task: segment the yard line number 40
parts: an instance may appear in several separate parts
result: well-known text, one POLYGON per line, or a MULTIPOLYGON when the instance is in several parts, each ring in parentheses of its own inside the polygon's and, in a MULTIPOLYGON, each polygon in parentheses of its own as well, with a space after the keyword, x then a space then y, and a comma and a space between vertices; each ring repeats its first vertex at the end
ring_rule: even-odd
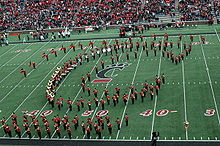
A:
MULTIPOLYGON (((162 109, 163 110, 158 110, 156 113, 156 115, 161 117, 164 116, 168 115, 168 113, 173 113, 177 112, 176 110, 172 110, 162 109)), ((214 115, 215 114, 215 110, 213 109, 207 109, 205 113, 204 114, 205 116, 209 116, 209 117, 214 115)), ((149 109, 145 111, 140 113, 141 116, 151 116, 153 112, 153 110, 149 109)), ((97 112, 96 115, 97 116, 103 116, 107 115, 109 111, 107 110, 101 110, 97 112)), ((47 116, 51 114, 52 113, 54 112, 51 110, 47 110, 42 112, 41 111, 40 116, 47 116)), ((95 110, 88 111, 90 110, 86 110, 86 112, 85 110, 83 114, 82 112, 82 116, 90 116, 94 111, 95 110)), ((26 113, 28 114, 26 115, 32 116, 37 115, 39 112, 39 110, 35 110, 31 112, 26 113)), ((28 111, 24 111, 22 112, 26 112, 28 111)))

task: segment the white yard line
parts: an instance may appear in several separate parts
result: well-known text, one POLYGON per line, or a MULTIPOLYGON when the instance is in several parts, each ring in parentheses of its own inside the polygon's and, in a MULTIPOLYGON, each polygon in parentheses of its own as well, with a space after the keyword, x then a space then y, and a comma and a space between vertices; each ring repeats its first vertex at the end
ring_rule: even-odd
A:
MULTIPOLYGON (((47 45, 50 41, 49 41, 45 44, 34 53, 33 54, 23 61, 22 62, 21 64, 12 71, 0 81, 0 84, 13 73, 16 71, 18 71, 19 68, 28 60, 33 56, 40 51, 42 50, 40 49, 47 45)), ((25 48, 29 48, 33 43, 31 44, 27 47, 25 48)))
MULTIPOLYGON (((136 67, 133 77, 131 84, 133 85, 136 77, 137 71, 139 67, 139 65, 142 55, 143 50, 141 47, 141 52, 140 52, 138 61, 136 67)), ((120 128, 121 130, 121 128, 123 121, 126 111, 127 107, 128 107, 128 103, 130 98, 128 98, 127 103, 122 114, 120 128)), ((116 139, 118 139, 120 132, 120 130, 118 130, 117 132, 116 139)), ((131 93, 131 89, 129 92, 129 96, 131 93)))
POLYGON ((209 72, 209 68, 208 67, 207 62, 204 51, 202 42, 200 36, 199 37, 201 45, 201 50, 202 52, 205 65, 207 74, 209 81, 209 83, 212 95, 214 103, 216 110, 218 122, 220 125, 220 120, 218 108, 216 101, 215 95, 212 83, 211 77, 209 72))
POLYGON ((6 65, 8 63, 19 55, 21 54, 21 52, 17 54, 5 63, 4 64, 0 66, 0 69, 6 65))
MULTIPOLYGON (((29 94, 22 102, 14 111, 15 113, 25 102, 34 92, 40 85, 40 83, 41 85, 43 81, 50 75, 53 70, 54 72, 54 69, 58 66, 56 65, 60 65, 58 64, 63 61, 63 60, 71 51, 71 50, 67 53, 65 53, 67 54, 60 59, 60 60, 48 73, 38 84, 32 91, 30 94, 29 92, 29 94)), ((7 121, 9 120, 11 115, 7 118, 6 122, 7 121)))
MULTIPOLYGON (((181 63, 182 61, 182 72, 183 86, 183 93, 184 107, 184 112, 185 122, 188 122, 187 117, 187 107, 186 98, 186 94, 185 79, 185 75, 184 71, 185 73, 184 68, 184 62, 182 59, 181 63)), ((189 129, 185 128, 186 140, 188 140, 188 130, 189 129)), ((181 54, 183 49, 182 48, 182 39, 181 42, 181 54)))
MULTIPOLYGON (((94 118, 97 111, 99 107, 100 103, 98 103, 98 105, 93 113, 92 118, 93 119, 94 118)), ((114 69, 111 74, 110 76, 113 76, 114 75, 115 69, 114 69)), ((106 88, 109 86, 110 82, 108 82, 105 87, 106 88)), ((102 99, 104 95, 104 92, 103 92, 100 99, 102 99)), ((119 61, 120 59, 120 58, 122 54, 122 52, 119 57, 119 61)), ((118 65, 118 62, 117 63, 118 65)))
MULTIPOLYGON (((95 109, 94 111, 91 119, 93 119, 94 118, 97 111, 99 107, 100 103, 98 103, 98 105, 95 109)), ((114 76, 113 75, 115 71, 115 69, 114 69, 111 74, 110 76, 114 76)), ((104 92, 103 92, 99 100, 103 98, 104 94, 104 92)), ((105 87, 106 88, 109 86, 110 82, 108 82, 105 87)), ((120 58, 122 54, 122 52, 119 57, 119 60, 120 58)), ((86 134, 82 137, 85 138, 86 134)), ((117 63, 118 65, 118 62, 117 63)))
MULTIPOLYGON (((36 119, 40 114, 40 112, 41 114, 44 108, 45 108, 48 103, 48 100, 43 107, 41 109, 36 116, 36 119)), ((70 73, 69 73, 60 85, 57 89, 57 92, 59 90, 63 82, 66 80, 70 73)), ((55 67, 59 64, 60 61, 64 59, 65 56, 71 52, 71 49, 57 64, 55 67)), ((21 137, 23 137, 23 135, 27 132, 25 131, 22 135, 21 137)), ((32 123, 28 126, 30 126, 34 123, 32 123)), ((53 67, 52 71, 54 69, 53 67)), ((76 41, 76 43, 77 43, 77 42, 76 41)))
MULTIPOLYGON (((21 83, 26 79, 28 78, 24 78, 18 82, 13 88, 14 89, 12 89, 8 92, 7 93, 0 101, 0 103, 13 91, 18 87, 20 83, 21 83)), ((34 69, 29 73, 26 75, 28 76, 34 71, 36 71, 34 69)), ((37 65, 39 66, 45 59, 41 60, 41 62, 37 65)))
MULTIPOLYGON (((156 114, 157 98, 157 94, 155 97, 155 100, 153 112, 152 124, 150 136, 150 140, 152 138, 152 134, 154 129, 155 118, 156 114)), ((157 72, 158 78, 160 76, 161 64, 162 58, 162 54, 163 46, 164 38, 162 38, 162 42, 161 47, 162 45, 160 55, 160 59, 158 67, 158 74, 157 72)))
POLYGON ((0 55, 0 58, 10 51, 14 48, 18 46, 18 44, 17 44, 10 49, 4 53, 0 55))
MULTIPOLYGON (((102 54, 99 58, 90 72, 90 75, 92 73, 95 68, 95 67, 98 63, 102 57, 104 55, 102 54)), ((74 103, 81 92, 82 90, 82 88, 80 88, 78 92, 72 102, 74 103)), ((66 112, 66 115, 69 111, 69 107, 66 112)), ((53 137, 55 134, 55 130, 54 132, 51 137, 53 137)), ((88 78, 85 80, 85 84, 87 82, 88 78)), ((112 40, 111 39, 108 45, 110 44, 112 40)), ((88 48, 88 50, 89 50, 89 49, 88 48)), ((83 136, 83 138, 84 138, 84 137, 83 136)))

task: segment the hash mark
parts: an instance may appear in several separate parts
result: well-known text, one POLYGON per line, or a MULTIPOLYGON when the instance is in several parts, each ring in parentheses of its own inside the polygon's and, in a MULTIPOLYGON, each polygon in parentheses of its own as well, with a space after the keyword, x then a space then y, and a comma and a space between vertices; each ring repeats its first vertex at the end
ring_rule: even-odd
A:
POLYGON ((217 137, 215 137, 215 140, 217 140, 217 137))
POLYGON ((193 137, 194 140, 197 138, 193 137))
POLYGON ((201 139, 202 141, 202 136, 201 139))

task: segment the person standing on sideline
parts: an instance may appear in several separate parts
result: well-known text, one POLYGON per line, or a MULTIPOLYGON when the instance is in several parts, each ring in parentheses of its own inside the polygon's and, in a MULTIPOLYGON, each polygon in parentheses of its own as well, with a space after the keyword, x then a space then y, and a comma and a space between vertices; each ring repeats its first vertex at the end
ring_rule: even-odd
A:
POLYGON ((153 132, 152 135, 152 140, 151 138, 152 146, 156 146, 156 144, 159 134, 159 132, 153 132))

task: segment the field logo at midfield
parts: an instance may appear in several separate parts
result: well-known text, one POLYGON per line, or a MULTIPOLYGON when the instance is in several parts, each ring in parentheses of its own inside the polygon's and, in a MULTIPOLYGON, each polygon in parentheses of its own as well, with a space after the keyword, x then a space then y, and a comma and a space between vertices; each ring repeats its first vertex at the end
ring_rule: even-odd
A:
POLYGON ((91 82, 94 83, 104 83, 109 82, 113 79, 112 78, 117 76, 117 74, 112 76, 106 76, 106 73, 110 71, 111 70, 118 69, 122 71, 125 67, 129 66, 130 64, 129 65, 126 61, 125 63, 114 64, 106 66, 106 67, 98 72, 96 76, 99 78, 97 79, 95 79, 91 82))

